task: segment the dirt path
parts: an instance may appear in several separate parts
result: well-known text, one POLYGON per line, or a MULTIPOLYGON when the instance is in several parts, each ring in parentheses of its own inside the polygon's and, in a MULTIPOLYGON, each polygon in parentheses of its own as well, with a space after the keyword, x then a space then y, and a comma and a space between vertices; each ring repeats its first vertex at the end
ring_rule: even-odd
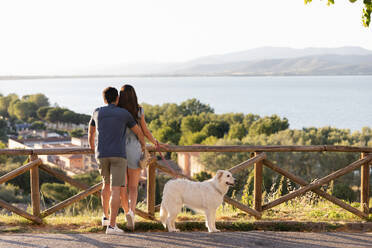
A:
POLYGON ((121 236, 111 236, 103 234, 14 234, 0 236, 0 247, 12 248, 15 247, 35 247, 40 248, 53 247, 60 248, 80 247, 84 248, 93 247, 106 247, 110 248, 119 247, 186 247, 190 248, 197 247, 229 247, 233 248, 238 247, 285 247, 297 247, 305 248, 309 247, 316 248, 325 247, 329 248, 333 247, 352 248, 372 247, 372 233, 343 233, 337 232, 331 233, 327 232, 321 233, 290 232, 252 231, 250 232, 225 232, 210 234, 205 232, 159 233, 127 233, 121 236))

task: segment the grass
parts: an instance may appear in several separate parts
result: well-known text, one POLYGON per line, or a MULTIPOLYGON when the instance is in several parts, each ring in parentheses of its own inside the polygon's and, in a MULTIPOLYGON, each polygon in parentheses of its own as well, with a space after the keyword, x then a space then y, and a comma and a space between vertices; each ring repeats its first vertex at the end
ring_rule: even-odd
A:
MULTIPOLYGON (((329 202, 321 200, 314 204, 305 204, 304 199, 298 198, 263 212, 262 220, 257 221, 252 217, 230 205, 225 204, 219 207, 216 214, 217 228, 226 231, 240 231, 261 230, 284 231, 333 231, 338 230, 347 231, 348 227, 347 223, 353 222, 360 223, 370 222, 372 225, 372 213, 367 221, 356 216, 329 202)), ((44 223, 40 225, 35 224, 17 215, 0 215, 0 233, 103 233, 105 228, 101 226, 101 212, 97 211, 91 212, 87 211, 79 215, 65 214, 52 215, 44 219, 44 223)), ((204 223, 205 219, 204 215, 202 214, 184 210, 177 218, 177 227, 183 231, 207 231, 204 223)), ((136 232, 159 231, 165 231, 162 225, 156 222, 145 220, 136 215, 136 232)), ((125 225, 125 216, 121 213, 118 217, 118 226, 127 231, 125 225)), ((145 210, 145 204, 138 204, 139 208, 145 210)), ((351 203, 353 207, 359 208, 359 203, 351 203)), ((158 212, 156 216, 158 219, 158 212)))

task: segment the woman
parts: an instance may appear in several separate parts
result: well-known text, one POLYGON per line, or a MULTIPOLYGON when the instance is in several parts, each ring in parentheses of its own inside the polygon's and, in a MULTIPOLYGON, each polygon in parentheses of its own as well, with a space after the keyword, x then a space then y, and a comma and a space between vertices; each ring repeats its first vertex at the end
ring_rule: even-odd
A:
MULTIPOLYGON (((128 167, 127 174, 126 186, 121 189, 121 204, 126 214, 127 226, 130 229, 134 230, 134 215, 137 202, 138 188, 139 178, 140 180, 141 168, 139 163, 142 153, 140 142, 138 140, 136 135, 128 127, 126 133, 126 151, 128 167), (129 191, 129 197, 127 196, 129 191)), ((155 145, 159 145, 164 148, 167 145, 161 144, 153 137, 146 124, 143 108, 139 106, 134 88, 130 85, 125 84, 122 88, 121 87, 118 106, 124 108, 131 113, 135 120, 141 128, 144 136, 155 145)))

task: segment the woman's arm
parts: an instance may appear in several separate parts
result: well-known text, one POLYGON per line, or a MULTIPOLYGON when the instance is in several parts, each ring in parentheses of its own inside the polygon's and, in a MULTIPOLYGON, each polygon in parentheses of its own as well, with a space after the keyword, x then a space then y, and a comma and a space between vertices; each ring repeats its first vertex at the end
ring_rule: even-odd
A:
POLYGON ((153 137, 147 126, 145 119, 144 114, 141 115, 140 125, 144 135, 147 139, 155 145, 156 145, 158 141, 153 137))
POLYGON ((131 128, 131 129, 135 134, 138 138, 139 141, 141 145, 142 151, 146 150, 145 149, 145 142, 143 133, 140 127, 136 124, 136 125, 131 128))
POLYGON ((159 146, 161 148, 165 148, 165 149, 169 147, 169 145, 168 144, 164 144, 157 141, 153 136, 147 126, 145 119, 144 114, 141 115, 140 125, 143 133, 146 138, 156 146, 159 146))

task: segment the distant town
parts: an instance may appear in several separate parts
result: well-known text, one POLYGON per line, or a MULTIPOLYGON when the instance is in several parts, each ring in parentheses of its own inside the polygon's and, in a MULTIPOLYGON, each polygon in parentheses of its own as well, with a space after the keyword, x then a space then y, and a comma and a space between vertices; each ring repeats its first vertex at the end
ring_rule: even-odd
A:
MULTIPOLYGON (((30 124, 25 123, 16 125, 18 136, 10 136, 8 140, 8 149, 15 149, 19 148, 26 149, 30 149, 35 148, 39 149, 46 148, 89 148, 88 138, 86 134, 80 137, 72 137, 68 135, 61 135, 55 132, 46 130, 30 130, 30 124)), ((93 155, 81 154, 74 154, 70 155, 66 154, 64 155, 41 155, 39 156, 43 163, 54 167, 58 167, 63 170, 69 175, 81 174, 97 168, 97 163, 93 155)), ((87 125, 80 124, 78 127, 83 130, 87 130, 87 125)), ((73 128, 75 126, 72 124, 64 126, 73 128)), ((65 128, 64 131, 68 131, 65 128)))

